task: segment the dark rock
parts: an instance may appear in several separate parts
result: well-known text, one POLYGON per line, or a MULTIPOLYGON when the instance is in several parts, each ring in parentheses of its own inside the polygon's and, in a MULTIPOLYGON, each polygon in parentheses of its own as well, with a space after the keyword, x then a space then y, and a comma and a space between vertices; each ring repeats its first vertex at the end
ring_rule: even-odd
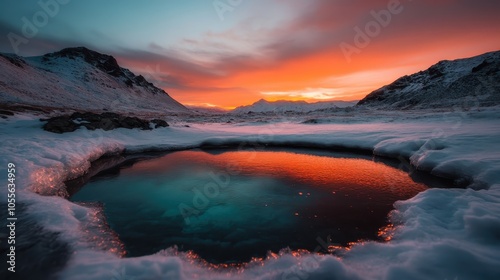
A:
POLYGON ((154 128, 163 127, 168 127, 169 125, 166 121, 159 119, 155 119, 151 121, 142 119, 135 117, 122 116, 118 114, 110 112, 99 114, 87 112, 76 112, 71 115, 60 116, 48 119, 41 119, 41 121, 47 121, 43 128, 48 131, 56 133, 72 132, 82 126, 90 130, 102 129, 106 131, 118 128, 124 128, 131 129, 138 128, 144 130, 151 130, 150 123, 154 123, 154 128))
POLYGON ((305 121, 301 122, 304 124, 317 124, 320 122, 316 119, 310 119, 305 121))
POLYGON ((153 84, 149 82, 141 75, 134 77, 134 79, 135 83, 139 85, 144 87, 147 86, 154 86, 153 84))
POLYGON ((125 82, 125 83, 127 86, 128 87, 133 87, 133 81, 129 79, 128 78, 125 82))
MULTIPOLYGON (((102 118, 97 125, 97 128, 100 128, 106 131, 115 129, 120 127, 120 124, 118 120, 111 118, 102 118)), ((132 128, 134 128, 133 126, 132 128)))
POLYGON ((498 65, 490 67, 490 70, 485 74, 489 76, 498 75, 500 72, 500 65, 496 64, 498 65))
POLYGON ((103 118, 108 118, 117 119, 121 117, 119 114, 111 112, 106 112, 99 115, 103 118))
POLYGON ((12 64, 20 68, 23 68, 23 65, 27 63, 20 57, 16 55, 6 54, 1 54, 0 52, 0 57, 2 57, 6 59, 12 64))
POLYGON ((95 123, 84 123, 79 126, 82 126, 88 129, 89 130, 96 130, 98 127, 99 126, 95 123))
POLYGON ((363 99, 358 102, 357 105, 362 105, 368 103, 380 101, 384 100, 386 98, 384 97, 385 91, 382 89, 378 89, 380 90, 376 90, 369 94, 363 99))
POLYGON ((144 120, 142 120, 136 117, 126 117, 120 120, 119 121, 120 127, 131 129, 134 128, 140 128, 144 130, 148 130, 150 129, 149 122, 144 120))
POLYGON ((72 132, 79 128, 78 124, 74 123, 70 116, 59 116, 61 117, 56 117, 49 119, 49 120, 43 127, 44 130, 55 133, 59 133, 59 134, 67 132, 72 132))
POLYGON ((13 116, 14 114, 13 112, 4 110, 0 110, 0 115, 9 116, 13 116))
POLYGON ((88 112, 81 113, 79 112, 75 112, 69 117, 74 120, 84 120, 88 122, 98 122, 102 119, 101 115, 88 112))
POLYGON ((111 119, 107 118, 101 118, 100 120, 88 123, 82 123, 81 126, 83 126, 90 130, 101 129, 105 130, 106 131, 114 129, 119 127, 118 124, 111 119))
POLYGON ((95 51, 90 50, 84 47, 78 47, 74 48, 67 48, 55 53, 44 55, 44 60, 53 57, 66 57, 72 59, 79 58, 77 57, 83 58, 86 62, 111 75, 111 76, 118 77, 123 75, 122 68, 118 64, 116 60, 113 56, 102 54, 95 51))
POLYGON ((474 73, 479 71, 490 65, 490 63, 486 60, 485 59, 482 63, 477 66, 473 68, 472 69, 472 73, 474 73))
POLYGON ((165 127, 169 127, 169 125, 166 121, 159 119, 152 119, 154 120, 150 120, 152 121, 150 122, 154 124, 154 128, 165 127))
POLYGON ((439 65, 434 65, 428 69, 428 73, 431 79, 435 79, 443 76, 444 74, 438 69, 439 65))

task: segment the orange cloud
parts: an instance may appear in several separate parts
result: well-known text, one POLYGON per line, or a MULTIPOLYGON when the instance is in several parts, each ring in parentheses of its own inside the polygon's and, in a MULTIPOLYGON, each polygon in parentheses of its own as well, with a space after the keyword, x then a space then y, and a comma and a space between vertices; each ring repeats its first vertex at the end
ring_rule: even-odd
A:
POLYGON ((356 26, 362 31, 370 21, 374 21, 373 12, 383 11, 392 0, 360 1, 319 0, 311 1, 306 9, 303 3, 290 2, 301 7, 292 21, 278 27, 260 32, 253 30, 236 29, 222 34, 207 33, 206 37, 199 40, 185 40, 193 48, 200 48, 195 52, 200 53, 205 44, 224 51, 213 53, 203 53, 207 59, 201 60, 168 51, 162 53, 142 52, 124 52, 119 58, 136 71, 143 72, 149 66, 160 65, 154 80, 181 103, 198 104, 208 103, 228 108, 249 104, 261 98, 317 101, 338 99, 349 100, 360 99, 373 90, 391 82, 401 76, 422 70, 441 60, 473 56, 486 52, 500 49, 500 38, 498 34, 500 2, 492 0, 468 1, 433 1, 429 0, 415 1, 399 1, 402 8, 401 13, 392 15, 389 24, 381 28, 377 35, 369 38, 369 43, 347 59, 340 47, 341 42, 355 46, 356 26), (257 43, 248 45, 240 52, 234 49, 234 41, 239 39, 249 42, 254 38, 257 43))

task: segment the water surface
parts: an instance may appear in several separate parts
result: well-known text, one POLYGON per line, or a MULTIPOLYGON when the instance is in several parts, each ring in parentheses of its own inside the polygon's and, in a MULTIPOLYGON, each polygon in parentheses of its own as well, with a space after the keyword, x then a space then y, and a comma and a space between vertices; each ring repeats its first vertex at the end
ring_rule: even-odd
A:
POLYGON ((71 197, 72 201, 93 202, 98 201, 103 203, 108 223, 125 245, 128 256, 140 256, 154 253, 175 245, 182 251, 191 250, 211 263, 248 261, 253 257, 265 257, 268 251, 277 252, 283 248, 315 250, 321 247, 318 238, 342 245, 362 239, 377 239, 378 230, 387 224, 387 216, 395 201, 410 198, 427 188, 424 184, 414 182, 406 172, 372 160, 351 155, 319 151, 292 150, 244 151, 213 150, 209 152, 198 150, 191 150, 170 153, 158 158, 138 162, 131 166, 121 168, 118 173, 106 173, 96 176, 78 192, 71 197))

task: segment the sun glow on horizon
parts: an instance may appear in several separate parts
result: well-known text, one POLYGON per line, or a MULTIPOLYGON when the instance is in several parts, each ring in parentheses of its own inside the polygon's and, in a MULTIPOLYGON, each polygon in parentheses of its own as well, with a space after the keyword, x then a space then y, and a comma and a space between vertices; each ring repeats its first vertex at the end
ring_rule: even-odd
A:
MULTIPOLYGON (((500 2, 491 0, 478 2, 441 0, 399 1, 404 8, 400 14, 393 14, 387 24, 381 24, 374 16, 374 12, 387 10, 387 0, 337 2, 322 0, 300 1, 242 1, 221 19, 211 3, 203 1, 154 1, 145 6, 142 2, 104 1, 73 1, 62 9, 56 20, 61 24, 48 24, 29 40, 29 44, 20 44, 18 54, 22 56, 39 55, 79 45, 114 56, 120 65, 142 75, 183 104, 209 107, 214 106, 228 109, 251 104, 263 98, 270 100, 302 100, 310 102, 332 100, 357 100, 400 77, 426 69, 439 61, 470 57, 500 49, 500 38, 498 34, 500 2), (345 44, 353 45, 357 50, 348 54, 340 47, 345 44), (380 27, 376 34, 365 31, 369 23, 380 27)), ((6 33, 23 34, 23 25, 20 19, 41 7, 24 3, 5 7, 0 27, 6 33)), ((13 53, 13 47, 8 39, 0 42, 0 52, 13 53)))
POLYGON ((267 96, 275 97, 276 96, 281 97, 298 98, 298 100, 309 100, 313 99, 318 100, 330 100, 341 97, 346 97, 340 91, 335 89, 329 88, 307 88, 303 90, 289 91, 285 91, 279 92, 281 91, 269 92, 261 92, 262 95, 267 96))

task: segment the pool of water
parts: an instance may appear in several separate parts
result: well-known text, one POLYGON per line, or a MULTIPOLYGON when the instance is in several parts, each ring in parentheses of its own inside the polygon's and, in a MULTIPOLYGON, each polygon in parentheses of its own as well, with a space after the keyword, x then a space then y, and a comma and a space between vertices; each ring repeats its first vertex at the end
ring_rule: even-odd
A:
POLYGON ((424 184, 416 182, 406 172, 366 157, 322 151, 293 150, 241 151, 215 150, 190 150, 169 153, 160 157, 136 162, 132 165, 123 166, 114 172, 105 172, 95 176, 69 199, 76 202, 102 202, 108 224, 118 234, 130 257, 152 254, 175 245, 181 251, 192 251, 207 261, 213 263, 247 262, 253 257, 265 257, 268 251, 277 252, 284 248, 314 250, 323 249, 320 239, 334 244, 343 245, 363 239, 377 240, 379 229, 387 224, 387 214, 392 210, 394 201, 410 198, 428 188, 424 184))

